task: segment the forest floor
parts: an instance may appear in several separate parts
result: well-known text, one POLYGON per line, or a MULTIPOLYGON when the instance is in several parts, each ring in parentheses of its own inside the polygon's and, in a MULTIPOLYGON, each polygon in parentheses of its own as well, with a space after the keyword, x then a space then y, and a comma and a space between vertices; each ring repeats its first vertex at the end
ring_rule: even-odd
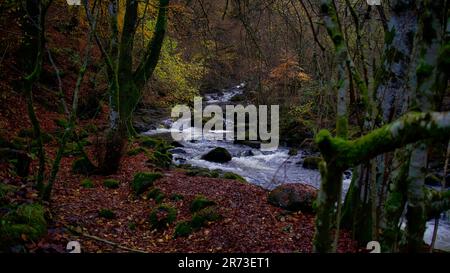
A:
MULTIPOLYGON (((177 217, 175 222, 162 231, 152 229, 148 219, 150 213, 157 205, 154 200, 148 200, 145 195, 138 197, 131 190, 131 181, 135 173, 145 171, 155 171, 154 167, 145 163, 148 159, 144 153, 133 156, 124 156, 119 170, 116 175, 107 176, 93 175, 89 177, 94 183, 94 188, 83 188, 80 183, 86 176, 72 173, 72 163, 76 157, 68 156, 63 158, 51 200, 48 205, 49 224, 48 235, 39 242, 29 242, 27 248, 32 252, 64 252, 67 242, 74 240, 80 241, 83 251, 88 252, 128 252, 132 249, 147 252, 311 252, 315 215, 289 212, 271 205, 267 201, 268 191, 258 186, 233 180, 225 179, 187 176, 184 170, 175 168, 162 170, 164 177, 156 181, 154 186, 160 189, 166 196, 181 195, 184 199, 176 201, 166 198, 163 202, 177 208, 177 217), (217 211, 222 217, 220 221, 207 223, 208 225, 186 237, 174 238, 174 228, 177 223, 191 219, 190 204, 197 195, 202 195, 217 203, 217 211), (120 181, 118 189, 108 189, 103 184, 103 180, 110 178, 120 181), (112 210, 117 215, 113 220, 99 217, 98 212, 102 209, 112 210)), ((26 114, 24 101, 10 96, 9 108, 22 113, 5 117, 5 111, 0 112, 0 122, 7 127, 9 135, 16 135, 20 128, 28 128, 29 124, 22 124, 26 114)), ((3 165, 0 176, 4 182, 22 187, 21 200, 16 199, 11 202, 30 202, 38 198, 30 182, 24 185, 22 180, 12 176, 3 165)), ((44 132, 52 132, 58 128, 53 121, 63 116, 38 106, 36 110, 44 132)), ((348 233, 343 231, 340 237, 338 252, 354 252, 359 250, 348 233)), ((56 140, 46 144, 47 155, 51 163, 57 148, 56 140)), ((99 126, 106 123, 106 112, 89 122, 99 126)), ((96 149, 95 145, 86 146, 87 153, 93 157, 96 149)), ((32 163, 32 171, 36 171, 36 162, 32 163)), ((91 136, 92 141, 97 136, 91 136)))

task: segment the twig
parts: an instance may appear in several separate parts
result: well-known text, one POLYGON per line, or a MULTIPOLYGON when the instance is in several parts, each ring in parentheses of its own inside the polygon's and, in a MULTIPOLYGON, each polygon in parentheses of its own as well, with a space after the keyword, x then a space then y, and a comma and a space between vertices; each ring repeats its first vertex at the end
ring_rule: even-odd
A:
POLYGON ((137 249, 129 248, 127 247, 111 241, 101 238, 97 236, 91 235, 87 233, 83 232, 80 232, 76 230, 72 227, 70 226, 64 225, 69 231, 75 234, 91 239, 104 243, 111 245, 117 248, 132 252, 140 253, 144 253, 148 254, 149 252, 144 251, 137 249))

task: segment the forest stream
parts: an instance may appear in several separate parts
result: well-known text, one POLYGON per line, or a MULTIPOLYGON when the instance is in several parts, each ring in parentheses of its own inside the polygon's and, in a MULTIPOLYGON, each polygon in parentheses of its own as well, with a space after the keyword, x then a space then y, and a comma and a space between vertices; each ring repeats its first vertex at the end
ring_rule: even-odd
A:
MULTIPOLYGON (((310 185, 316 188, 320 188, 320 174, 318 170, 307 169, 302 167, 303 158, 312 154, 306 150, 299 150, 297 155, 293 156, 289 155, 289 148, 281 146, 275 151, 264 151, 244 145, 234 143, 234 141, 222 140, 210 140, 212 135, 217 134, 223 134, 223 131, 215 131, 213 130, 208 132, 209 136, 204 134, 202 139, 193 141, 181 141, 182 147, 178 147, 171 150, 174 156, 173 160, 175 164, 189 164, 193 166, 207 168, 211 170, 217 169, 238 174, 245 178, 248 182, 270 190, 284 183, 302 183, 310 185), (222 147, 228 150, 232 156, 232 161, 225 163, 217 163, 211 162, 201 159, 201 156, 216 147, 222 147)), ((245 83, 240 84, 217 93, 209 93, 204 96, 204 105, 217 104, 222 105, 229 104, 233 104, 232 98, 237 95, 242 95, 245 89, 245 83)), ((438 233, 435 248, 443 250, 450 251, 450 213, 443 214, 440 220, 438 233)), ((143 133, 151 136, 166 135, 174 130, 172 127, 174 120, 170 117, 160 121, 156 128, 143 133)), ((434 219, 427 223, 427 228, 424 236, 424 240, 427 244, 431 242, 434 226, 434 219)), ((344 174, 343 187, 343 196, 344 198, 351 181, 351 171, 349 170, 344 174)), ((190 134, 192 130, 200 130, 200 128, 191 127, 183 130, 183 133, 190 134)))

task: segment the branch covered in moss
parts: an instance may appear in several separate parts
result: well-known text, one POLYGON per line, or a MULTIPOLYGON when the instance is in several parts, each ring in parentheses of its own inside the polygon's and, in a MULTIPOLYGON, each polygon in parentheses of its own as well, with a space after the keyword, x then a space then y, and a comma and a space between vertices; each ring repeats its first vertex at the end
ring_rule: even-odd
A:
POLYGON ((320 150, 327 164, 331 163, 340 169, 345 169, 358 164, 363 161, 368 160, 376 156, 396 149, 417 141, 430 138, 441 139, 450 137, 450 112, 430 112, 428 113, 410 113, 405 115, 399 119, 355 140, 349 141, 336 137, 332 137, 330 132, 326 130, 320 131, 316 138, 320 150))

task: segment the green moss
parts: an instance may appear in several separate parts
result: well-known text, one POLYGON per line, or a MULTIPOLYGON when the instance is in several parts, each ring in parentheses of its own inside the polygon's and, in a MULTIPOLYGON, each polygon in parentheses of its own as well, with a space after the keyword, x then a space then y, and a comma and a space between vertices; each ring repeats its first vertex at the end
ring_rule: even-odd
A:
POLYGON ((191 225, 190 221, 182 221, 177 224, 174 231, 174 237, 185 237, 189 235, 193 232, 193 229, 191 225))
POLYGON ((220 220, 221 218, 220 214, 217 213, 215 207, 209 207, 201 210, 195 213, 192 217, 191 221, 191 225, 193 229, 198 229, 202 227, 208 223, 208 222, 212 222, 220 220))
POLYGON ((223 178, 227 179, 236 180, 241 181, 239 182, 247 183, 247 181, 241 176, 237 174, 231 172, 227 172, 223 174, 223 178))
POLYGON ((173 207, 169 205, 165 204, 163 204, 152 210, 152 211, 149 216, 149 220, 152 226, 152 228, 157 229, 162 229, 166 228, 169 224, 173 223, 176 219, 177 214, 177 210, 173 207))
POLYGON ((154 188, 148 192, 147 197, 149 199, 154 199, 157 204, 163 203, 162 202, 165 198, 166 197, 164 193, 158 188, 154 188))
POLYGON ((160 173, 159 173, 139 172, 141 173, 136 173, 132 182, 132 188, 134 192, 138 195, 142 193, 153 185, 154 181, 163 177, 164 176, 160 173))
POLYGON ((318 169, 319 167, 319 163, 323 160, 321 159, 323 158, 314 156, 315 157, 309 157, 305 158, 302 164, 302 167, 306 169, 318 169))
POLYGON ((389 45, 392 44, 393 40, 394 40, 396 33, 395 29, 391 29, 390 31, 386 31, 385 34, 385 44, 389 45))
POLYGON ((348 136, 348 117, 346 116, 340 116, 342 117, 338 117, 337 121, 336 130, 336 135, 344 139, 346 139, 348 136))
POLYGON ((434 68, 434 67, 423 62, 421 62, 418 66, 416 70, 416 73, 418 82, 422 82, 425 79, 431 76, 433 72, 434 68))
POLYGON ((6 200, 7 195, 16 191, 17 191, 17 187, 15 186, 2 183, 0 183, 0 205, 7 201, 6 200))
POLYGON ((170 196, 170 200, 175 201, 180 201, 184 199, 184 196, 180 194, 173 194, 170 196))
POLYGON ((93 134, 98 132, 98 130, 97 126, 91 123, 90 123, 85 126, 85 130, 89 133, 93 133, 93 134))
POLYGON ((115 189, 119 188, 119 181, 115 179, 106 179, 103 181, 103 185, 107 188, 111 189, 115 189))
POLYGON ((62 128, 66 128, 68 125, 68 121, 65 119, 57 119, 55 120, 54 121, 57 126, 58 126, 62 128))
POLYGON ((132 231, 136 230, 137 225, 136 224, 135 222, 129 222, 128 224, 128 228, 132 231))
POLYGON ((386 214, 397 212, 399 208, 403 205, 403 195, 398 191, 394 191, 389 194, 389 198, 386 200, 385 207, 386 214))
POLYGON ((94 184, 92 180, 90 179, 85 179, 83 180, 82 180, 80 184, 82 186, 80 187, 87 188, 93 188, 94 186, 94 184))
POLYGON ((149 199, 153 199, 159 195, 163 193, 162 192, 159 188, 154 188, 152 189, 148 192, 147 197, 149 199))
POLYGON ((211 177, 213 177, 213 173, 209 169, 197 167, 192 167, 194 168, 190 168, 186 173, 186 175, 191 176, 211 177))
POLYGON ((216 202, 210 200, 203 196, 197 196, 192 202, 190 208, 191 212, 196 212, 204 208, 211 206, 216 205, 216 202))
POLYGON ((154 200, 155 200, 156 205, 157 204, 160 204, 164 201, 165 197, 166 197, 164 193, 160 193, 162 194, 157 195, 154 200))
POLYGON ((74 174, 81 174, 88 175, 94 172, 96 168, 95 167, 90 161, 90 160, 85 157, 82 157, 75 160, 72 165, 72 170, 74 174))
POLYGON ((78 156, 82 154, 76 142, 68 142, 70 143, 66 143, 65 148, 63 152, 64 157, 65 156, 70 156, 68 155, 74 156, 78 156))
POLYGON ((44 216, 45 212, 44 208, 38 204, 26 204, 20 206, 14 211, 4 216, 0 219, 0 248, 5 248, 22 242, 25 240, 37 241, 41 237, 47 232, 47 224, 44 216))
POLYGON ((166 151, 155 150, 149 159, 149 162, 159 167, 166 168, 170 167, 170 166, 172 163, 172 155, 170 152, 166 151))
POLYGON ((145 147, 148 148, 154 148, 161 142, 160 140, 149 137, 142 137, 140 141, 140 145, 145 147))
POLYGON ((20 205, 16 211, 16 215, 15 220, 16 222, 26 224, 34 228, 35 229, 40 233, 44 233, 46 230, 46 221, 44 215, 44 207, 38 204, 27 204, 25 205, 20 205))
POLYGON ((332 35, 332 39, 334 43, 334 44, 338 46, 342 44, 343 40, 343 38, 341 34, 339 33, 334 33, 333 37, 332 35))
POLYGON ((107 219, 112 219, 116 218, 116 214, 112 211, 109 209, 100 209, 98 213, 99 217, 101 217, 107 219))

